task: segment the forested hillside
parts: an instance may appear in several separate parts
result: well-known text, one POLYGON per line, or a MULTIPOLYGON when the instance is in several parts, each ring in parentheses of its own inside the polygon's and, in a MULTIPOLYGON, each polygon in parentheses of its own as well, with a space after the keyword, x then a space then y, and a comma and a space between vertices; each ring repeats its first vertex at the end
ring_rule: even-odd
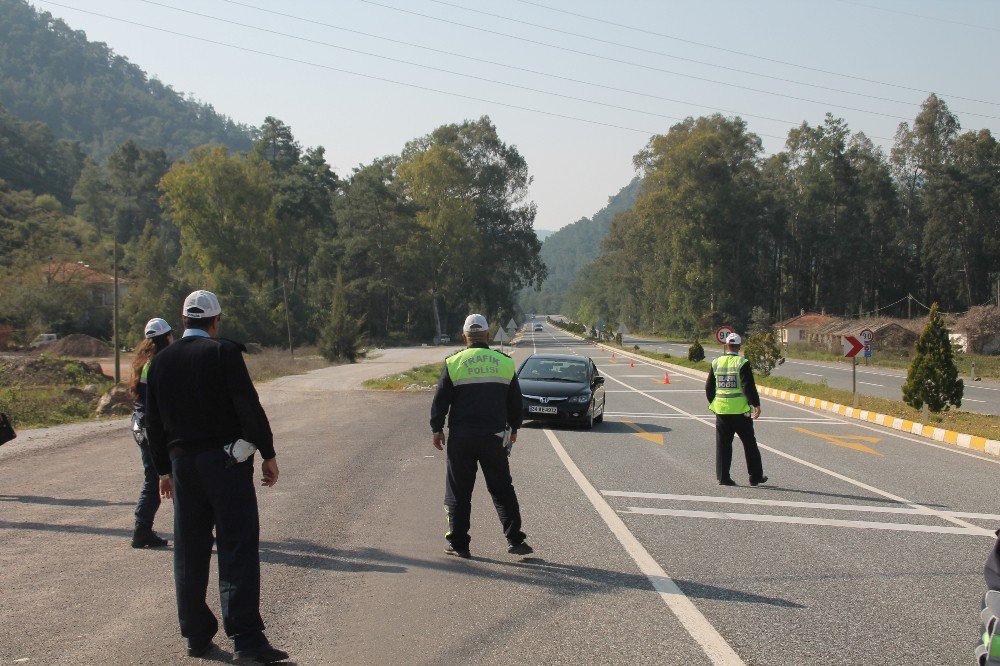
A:
POLYGON ((583 218, 552 233, 543 240, 541 255, 549 274, 539 290, 530 289, 522 292, 519 299, 520 306, 527 312, 553 313, 562 311, 566 294, 582 269, 600 254, 600 244, 607 234, 616 215, 631 208, 640 187, 640 180, 636 178, 609 199, 608 205, 599 211, 591 218, 583 218))
POLYGON ((725 323, 744 329, 757 306, 773 321, 806 309, 844 315, 871 313, 905 315, 908 293, 925 306, 938 301, 943 310, 957 312, 996 300, 1000 271, 1000 146, 988 130, 961 132, 959 120, 937 96, 929 96, 913 123, 901 123, 890 155, 875 147, 863 134, 851 132, 845 122, 828 114, 820 125, 803 124, 789 132, 785 151, 765 157, 759 140, 740 119, 718 116, 691 118, 654 137, 634 159, 643 174, 641 190, 633 210, 618 216, 598 258, 575 284, 570 297, 570 313, 588 324, 600 317, 637 327, 691 334, 725 323))
POLYGON ((192 148, 207 143, 222 143, 236 150, 249 150, 252 140, 252 130, 218 113, 210 105, 190 100, 157 80, 148 78, 144 71, 101 43, 87 41, 86 35, 46 12, 38 12, 22 0, 0 0, 0 102, 17 118, 23 121, 39 121, 47 125, 56 138, 79 141, 85 151, 97 160, 105 158, 126 140, 131 139, 141 145, 161 147, 171 159, 179 157, 192 148))

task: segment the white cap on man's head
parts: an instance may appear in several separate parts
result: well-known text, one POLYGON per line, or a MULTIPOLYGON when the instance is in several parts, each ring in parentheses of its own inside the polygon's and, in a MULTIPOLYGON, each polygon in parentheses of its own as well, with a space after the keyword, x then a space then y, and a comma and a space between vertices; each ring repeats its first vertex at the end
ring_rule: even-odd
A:
POLYGON ((488 332, 489 326, 485 317, 480 314, 470 314, 466 319, 464 323, 463 330, 466 333, 484 331, 488 332))
POLYGON ((145 324, 144 333, 145 338, 153 338, 171 332, 171 327, 163 318, 152 318, 145 324))
POLYGON ((209 318, 214 317, 222 313, 221 307, 217 298, 212 292, 202 290, 198 290, 188 295, 184 301, 183 310, 183 315, 188 318, 194 319, 209 318))
POLYGON ((741 336, 734 332, 727 335, 725 342, 730 345, 742 345, 742 340, 741 336))

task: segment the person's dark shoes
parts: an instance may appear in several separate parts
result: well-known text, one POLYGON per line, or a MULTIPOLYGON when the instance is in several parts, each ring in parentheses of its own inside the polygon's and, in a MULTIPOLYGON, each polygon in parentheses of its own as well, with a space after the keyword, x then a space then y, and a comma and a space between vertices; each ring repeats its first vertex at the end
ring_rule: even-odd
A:
POLYGON ((187 652, 187 656, 198 658, 205 656, 214 648, 214 644, 211 639, 204 641, 188 641, 187 652))
POLYGON ((451 555, 459 557, 465 559, 471 558, 471 554, 469 548, 458 548, 451 544, 449 544, 445 549, 445 553, 451 555))
POLYGON ((233 663, 252 664, 270 664, 285 661, 289 659, 288 653, 272 646, 267 642, 263 645, 258 647, 235 651, 233 658, 233 663))
POLYGON ((762 476, 757 479, 750 479, 749 483, 752 486, 757 486, 765 483, 769 480, 767 476, 762 476))
POLYGON ((517 544, 509 544, 507 551, 508 553, 518 555, 527 555, 533 553, 533 548, 524 541, 517 544))
POLYGON ((168 546, 168 541, 160 537, 150 528, 136 528, 134 531, 131 544, 132 548, 159 548, 168 546))
POLYGON ((735 481, 729 477, 718 480, 718 484, 724 486, 735 486, 737 485, 735 481))

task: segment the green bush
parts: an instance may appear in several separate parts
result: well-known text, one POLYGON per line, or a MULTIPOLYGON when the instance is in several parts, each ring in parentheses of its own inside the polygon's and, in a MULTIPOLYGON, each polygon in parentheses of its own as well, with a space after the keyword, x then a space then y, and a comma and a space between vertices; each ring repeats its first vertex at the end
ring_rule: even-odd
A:
POLYGON ((784 362, 782 355, 773 330, 768 329, 751 334, 746 340, 743 348, 744 356, 749 362, 755 373, 762 376, 769 376, 773 369, 784 362))
POLYGON ((903 386, 903 401, 915 409, 921 409, 925 403, 930 411, 937 413, 947 409, 951 405, 960 408, 964 390, 963 381, 959 378, 947 329, 937 310, 937 304, 933 303, 931 309, 928 321, 915 346, 915 356, 909 368, 906 381, 903 386))
POLYGON ((688 349, 688 360, 694 362, 703 361, 705 357, 704 348, 697 339, 688 349))

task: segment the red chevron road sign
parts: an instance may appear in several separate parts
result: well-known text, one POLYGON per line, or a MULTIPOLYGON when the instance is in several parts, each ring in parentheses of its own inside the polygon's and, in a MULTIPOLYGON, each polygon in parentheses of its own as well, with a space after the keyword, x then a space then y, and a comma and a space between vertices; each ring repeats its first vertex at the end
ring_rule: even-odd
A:
POLYGON ((845 336, 843 343, 844 357, 854 357, 861 351, 865 349, 865 343, 853 336, 845 336))

